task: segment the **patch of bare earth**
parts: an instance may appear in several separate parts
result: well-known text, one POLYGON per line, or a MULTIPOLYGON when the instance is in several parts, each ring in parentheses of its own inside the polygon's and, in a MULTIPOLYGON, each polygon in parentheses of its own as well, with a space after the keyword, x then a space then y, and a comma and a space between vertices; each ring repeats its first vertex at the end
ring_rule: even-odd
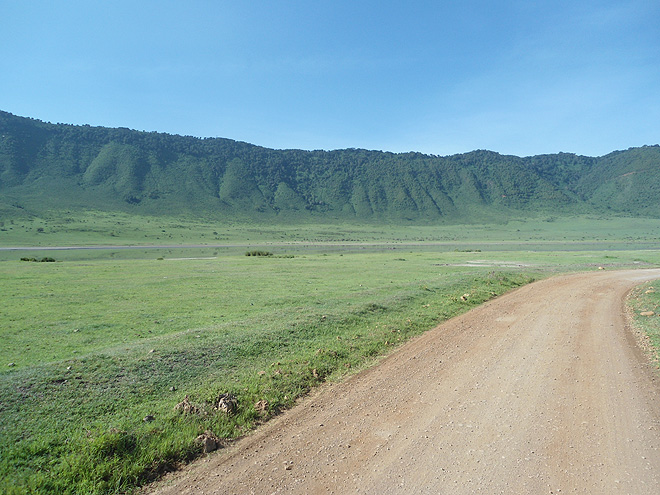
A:
POLYGON ((376 366, 340 384, 329 386, 226 450, 210 455, 148 489, 158 494, 326 494, 404 494, 540 494, 563 493, 606 494, 660 494, 660 382, 627 326, 623 301, 628 290, 644 281, 660 277, 660 270, 606 271, 557 277, 523 287, 444 324, 409 343, 376 366))

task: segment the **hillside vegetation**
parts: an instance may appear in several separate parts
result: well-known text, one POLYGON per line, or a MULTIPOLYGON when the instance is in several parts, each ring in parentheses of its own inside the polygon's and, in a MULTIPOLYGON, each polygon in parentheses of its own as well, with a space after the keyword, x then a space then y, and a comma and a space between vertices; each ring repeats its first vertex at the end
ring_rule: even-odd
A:
POLYGON ((0 214, 5 217, 21 214, 36 214, 54 208, 123 211, 139 214, 191 214, 217 219, 251 219, 282 222, 356 221, 378 223, 457 223, 495 221, 542 212, 557 214, 608 213, 620 215, 656 216, 660 214, 660 148, 656 145, 616 152, 596 158, 564 153, 520 158, 483 150, 443 157, 410 152, 401 154, 353 149, 330 151, 275 150, 222 138, 200 138, 114 128, 50 124, 0 111, 0 214))

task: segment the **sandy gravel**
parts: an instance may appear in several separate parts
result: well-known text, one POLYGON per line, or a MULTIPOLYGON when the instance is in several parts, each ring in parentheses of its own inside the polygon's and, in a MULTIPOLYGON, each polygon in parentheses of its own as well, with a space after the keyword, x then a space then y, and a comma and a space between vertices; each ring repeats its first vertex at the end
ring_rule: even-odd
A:
POLYGON ((546 494, 569 493, 596 494, 660 494, 660 382, 627 327, 623 300, 628 290, 646 280, 660 278, 660 270, 637 270, 560 276, 523 287, 444 324, 403 346, 379 365, 340 384, 330 385, 229 449, 211 455, 149 488, 157 494, 395 494, 546 494))

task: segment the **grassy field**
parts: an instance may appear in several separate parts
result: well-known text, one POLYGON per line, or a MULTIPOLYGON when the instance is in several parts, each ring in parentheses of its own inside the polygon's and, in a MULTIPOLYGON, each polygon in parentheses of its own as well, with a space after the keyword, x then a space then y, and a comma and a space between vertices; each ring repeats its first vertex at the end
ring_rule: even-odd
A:
POLYGON ((196 219, 133 216, 120 213, 95 212, 77 213, 58 211, 49 216, 16 218, 0 221, 0 247, 31 246, 155 246, 197 245, 210 247, 205 252, 213 252, 213 248, 265 244, 286 248, 312 244, 341 245, 354 243, 373 244, 384 243, 393 247, 440 245, 444 249, 498 245, 498 249, 519 249, 522 241, 530 249, 645 249, 660 244, 660 219, 618 218, 591 216, 557 217, 547 216, 498 224, 458 226, 450 225, 407 226, 326 224, 320 225, 310 224, 270 225, 203 221, 196 219))
MULTIPOLYGON (((422 227, 394 228, 319 226, 293 227, 226 227, 229 247, 111 249, 48 252, 58 263, 24 262, 18 258, 37 251, 5 251, 6 260, 0 262, 0 398, 0 492, 5 493, 112 493, 129 491, 167 469, 201 454, 201 447, 194 438, 207 431, 223 442, 242 435, 323 381, 336 379, 368 365, 406 340, 461 312, 527 282, 562 271, 657 266, 660 261, 652 228, 643 235, 643 224, 629 223, 624 230, 604 229, 589 239, 580 238, 579 226, 586 228, 586 219, 565 222, 567 240, 557 238, 556 221, 512 227, 512 237, 540 228, 534 249, 506 239, 506 232, 495 226, 489 238, 486 227, 438 228, 422 227), (215 409, 221 393, 235 395, 238 407, 231 415, 215 409), (246 246, 265 246, 274 256, 245 256, 246 246), (187 395, 190 414, 173 410, 187 395)), ((44 245, 84 244, 83 236, 42 232, 1 239, 4 246, 26 245, 43 235, 53 235, 44 245)), ((100 228, 87 242, 106 244, 107 238, 100 228)), ((136 228, 145 227, 146 219, 122 219, 136 228)), ((192 235, 172 242, 193 244, 200 239, 192 235)), ((135 242, 123 232, 116 245, 135 242)), ((148 235, 163 229, 160 222, 148 235)))

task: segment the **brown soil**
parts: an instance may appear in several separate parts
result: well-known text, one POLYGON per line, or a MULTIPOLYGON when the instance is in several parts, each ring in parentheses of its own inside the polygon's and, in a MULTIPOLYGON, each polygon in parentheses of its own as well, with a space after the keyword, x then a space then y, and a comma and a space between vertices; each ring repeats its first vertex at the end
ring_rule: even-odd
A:
POLYGON ((448 322, 403 346, 380 364, 339 384, 331 385, 228 449, 211 455, 152 486, 148 492, 160 494, 326 494, 470 494, 536 494, 569 493, 600 494, 660 494, 660 381, 628 328, 623 299, 632 286, 660 277, 660 269, 560 276, 523 287, 448 322))

